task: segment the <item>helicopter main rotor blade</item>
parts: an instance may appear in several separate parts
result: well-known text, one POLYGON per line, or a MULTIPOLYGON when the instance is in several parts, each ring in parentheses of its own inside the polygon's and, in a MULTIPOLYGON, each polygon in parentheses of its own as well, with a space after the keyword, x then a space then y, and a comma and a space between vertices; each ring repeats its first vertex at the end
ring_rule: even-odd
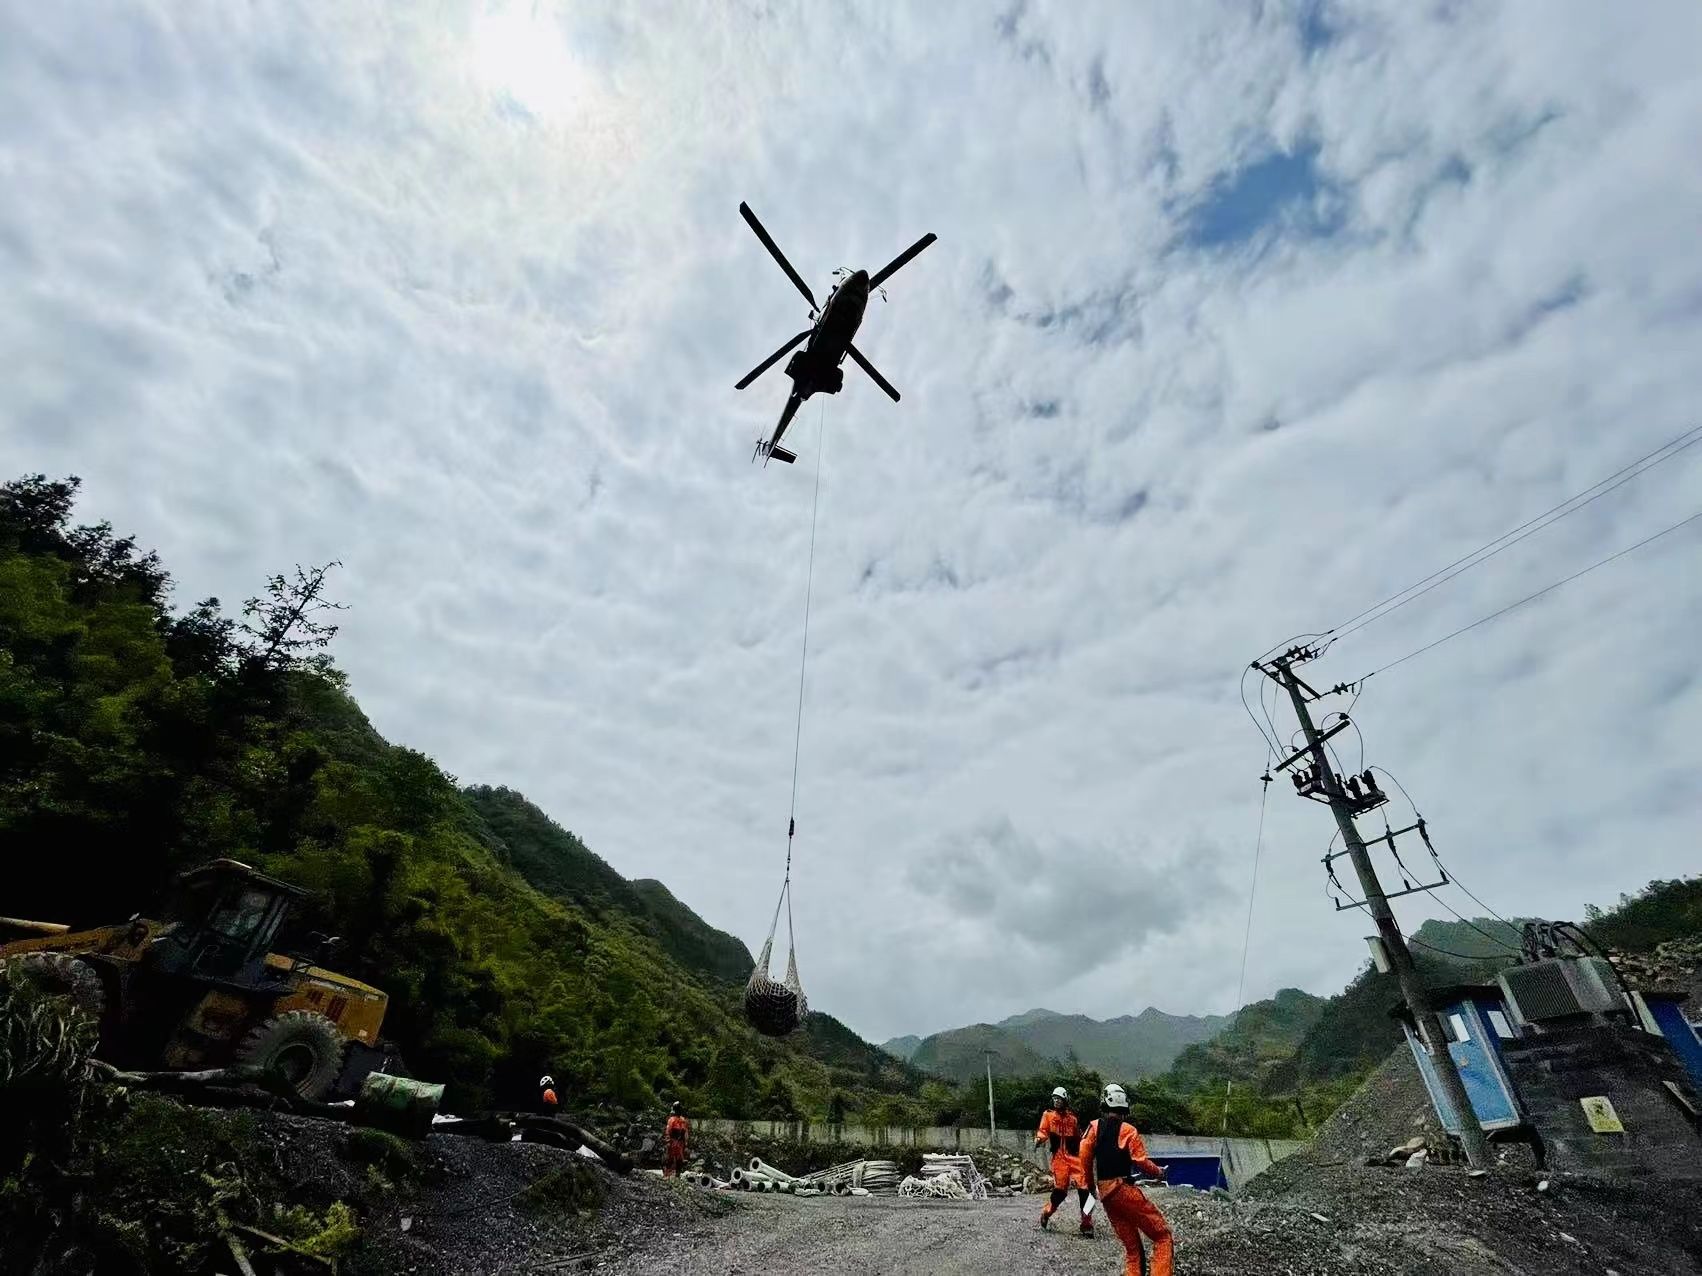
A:
POLYGON ((750 384, 802 341, 809 337, 812 329, 806 329, 796 335, 737 383, 735 389, 742 390, 750 384))
POLYGON ((899 401, 900 397, 899 393, 865 357, 855 346, 848 343, 846 348, 847 352, 864 372, 895 402, 899 401))
POLYGON ((792 266, 749 207, 747 203, 741 201, 740 212, 764 246, 774 258, 797 288, 810 303, 812 309, 818 308, 813 294, 808 286, 792 266))
POLYGON ((932 231, 921 238, 869 279, 870 290, 877 288, 888 278, 936 240, 937 236, 932 231))

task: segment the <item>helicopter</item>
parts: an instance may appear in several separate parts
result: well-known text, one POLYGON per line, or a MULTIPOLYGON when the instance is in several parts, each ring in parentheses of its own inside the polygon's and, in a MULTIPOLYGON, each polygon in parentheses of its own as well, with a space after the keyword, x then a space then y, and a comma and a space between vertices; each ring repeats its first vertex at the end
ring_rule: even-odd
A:
POLYGON ((801 403, 815 393, 839 393, 843 384, 843 362, 847 355, 896 403, 901 395, 852 343, 872 292, 880 291, 882 283, 937 239, 930 231, 872 276, 867 270, 842 268, 834 272, 837 281, 824 306, 818 304, 812 292, 746 203, 741 201, 740 212, 761 242, 810 305, 811 327, 799 332, 735 385, 741 391, 802 342, 809 343, 789 360, 784 370, 794 384, 771 438, 758 441, 752 458, 776 459, 791 464, 797 455, 779 444, 801 403))

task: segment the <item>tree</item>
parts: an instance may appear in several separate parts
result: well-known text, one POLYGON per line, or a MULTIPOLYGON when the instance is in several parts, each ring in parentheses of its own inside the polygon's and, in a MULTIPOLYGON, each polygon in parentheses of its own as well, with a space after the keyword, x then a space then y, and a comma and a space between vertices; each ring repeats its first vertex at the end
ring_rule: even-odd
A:
POLYGON ((292 579, 280 574, 268 578, 265 595, 252 597, 245 601, 243 631, 251 639, 246 657, 251 666, 274 673, 297 669, 328 677, 334 672, 328 648, 339 628, 318 618, 328 612, 346 610, 345 606, 325 598, 325 581, 331 569, 342 565, 334 560, 323 565, 306 569, 297 564, 292 579))

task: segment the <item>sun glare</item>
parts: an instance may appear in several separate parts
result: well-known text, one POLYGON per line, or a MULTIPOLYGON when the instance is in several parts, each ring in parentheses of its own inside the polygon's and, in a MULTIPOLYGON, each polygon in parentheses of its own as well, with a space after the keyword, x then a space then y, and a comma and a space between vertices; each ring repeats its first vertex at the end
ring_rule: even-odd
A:
POLYGON ((535 0, 501 3, 494 0, 474 20, 471 36, 473 67, 477 79, 489 91, 532 116, 547 120, 559 120, 573 107, 581 77, 560 24, 535 0))

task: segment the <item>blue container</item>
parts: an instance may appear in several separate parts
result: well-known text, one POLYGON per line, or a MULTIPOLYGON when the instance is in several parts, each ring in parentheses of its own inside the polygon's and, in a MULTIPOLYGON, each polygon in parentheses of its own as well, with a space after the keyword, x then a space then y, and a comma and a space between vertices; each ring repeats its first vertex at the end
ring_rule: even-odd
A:
POLYGON ((1189 1155, 1155 1156, 1151 1158, 1166 1170, 1166 1182, 1174 1186, 1184 1186, 1207 1191, 1214 1187, 1228 1188, 1228 1182, 1223 1170, 1220 1156, 1213 1154, 1193 1154, 1189 1155))

